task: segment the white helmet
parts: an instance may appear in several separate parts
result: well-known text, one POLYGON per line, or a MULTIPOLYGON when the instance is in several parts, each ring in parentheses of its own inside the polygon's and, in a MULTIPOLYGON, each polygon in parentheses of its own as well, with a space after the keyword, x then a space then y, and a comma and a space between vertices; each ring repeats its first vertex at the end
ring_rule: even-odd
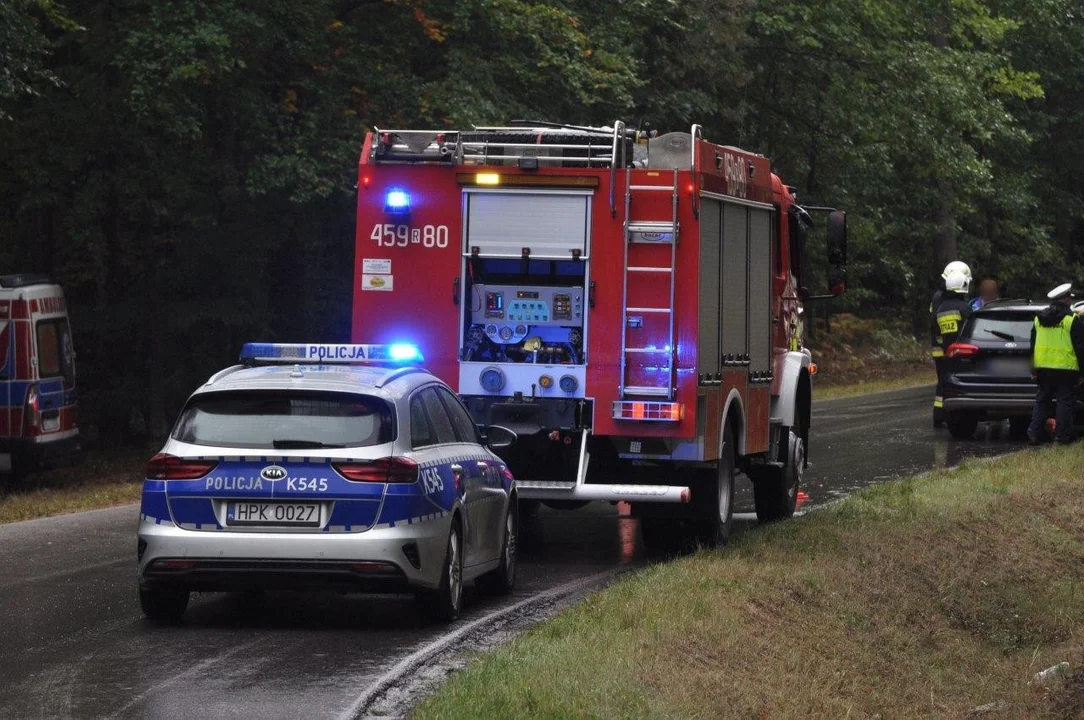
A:
POLYGON ((942 276, 945 278, 945 289, 950 292, 967 293, 971 279, 970 275, 963 272, 957 269, 955 269, 942 276))
POLYGON ((951 274, 958 273, 963 275, 969 285, 972 278, 971 270, 967 264, 961 261, 953 261, 946 265, 941 276, 947 282, 951 274))

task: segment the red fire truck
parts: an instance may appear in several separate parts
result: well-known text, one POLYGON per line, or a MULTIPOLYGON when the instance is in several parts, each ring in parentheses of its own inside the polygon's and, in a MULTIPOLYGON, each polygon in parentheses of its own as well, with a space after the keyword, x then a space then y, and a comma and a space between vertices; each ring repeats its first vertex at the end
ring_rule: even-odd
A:
POLYGON ((516 476, 521 498, 560 507, 596 500, 631 502, 649 546, 670 546, 679 538, 710 544, 724 542, 731 530, 735 473, 740 469, 754 482, 757 515, 764 521, 791 516, 807 456, 813 364, 801 341, 801 302, 811 296, 805 248, 813 210, 826 212, 830 295, 842 293, 846 246, 846 215, 830 208, 802 208, 763 156, 704 140, 698 124, 686 132, 646 135, 617 122, 605 129, 532 122, 467 130, 377 130, 366 135, 359 164, 353 341, 418 346, 428 368, 458 391, 480 427, 503 425, 520 434, 507 459, 516 476))

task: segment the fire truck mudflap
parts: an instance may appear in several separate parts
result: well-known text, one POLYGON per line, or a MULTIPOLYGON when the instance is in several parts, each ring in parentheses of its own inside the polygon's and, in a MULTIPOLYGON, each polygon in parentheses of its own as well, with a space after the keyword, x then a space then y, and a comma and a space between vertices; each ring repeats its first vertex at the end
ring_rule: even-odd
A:
MULTIPOLYGON (((762 156, 707 142, 696 125, 689 132, 645 137, 618 122, 608 129, 538 124, 457 131, 377 130, 366 137, 359 167, 358 224, 352 335, 372 342, 417 344, 433 372, 458 390, 480 428, 499 425, 515 431, 520 439, 506 454, 522 497, 556 505, 596 500, 629 501, 641 517, 690 520, 709 541, 726 540, 735 472, 742 470, 755 482, 758 516, 770 520, 791 515, 808 444, 811 381, 816 369, 801 342, 801 306, 809 277, 803 272, 806 233, 812 222, 762 156)), ((845 227, 842 213, 833 213, 829 239, 836 293, 843 290, 845 227)))

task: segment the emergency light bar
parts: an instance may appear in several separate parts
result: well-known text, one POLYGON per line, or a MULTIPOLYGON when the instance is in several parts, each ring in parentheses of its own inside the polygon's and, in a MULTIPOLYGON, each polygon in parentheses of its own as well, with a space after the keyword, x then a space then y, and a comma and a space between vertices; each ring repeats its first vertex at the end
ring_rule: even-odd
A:
POLYGON ((626 400, 628 401, 613 401, 612 406, 612 418, 616 420, 679 422, 685 418, 685 408, 683 403, 650 401, 626 400))
POLYGON ((388 364, 403 365, 423 362, 423 356, 415 345, 404 343, 385 345, 353 344, 308 344, 286 343, 245 343, 242 348, 240 355, 241 362, 247 364, 263 363, 272 364, 388 364))

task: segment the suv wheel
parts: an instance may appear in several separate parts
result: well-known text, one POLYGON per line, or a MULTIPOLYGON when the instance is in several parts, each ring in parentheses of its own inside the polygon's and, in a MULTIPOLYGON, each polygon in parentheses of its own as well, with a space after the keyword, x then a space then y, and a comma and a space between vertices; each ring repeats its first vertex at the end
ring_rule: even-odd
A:
POLYGON ((959 440, 967 440, 972 438, 977 428, 979 420, 976 413, 964 411, 956 411, 947 414, 946 423, 949 431, 952 437, 959 440))

